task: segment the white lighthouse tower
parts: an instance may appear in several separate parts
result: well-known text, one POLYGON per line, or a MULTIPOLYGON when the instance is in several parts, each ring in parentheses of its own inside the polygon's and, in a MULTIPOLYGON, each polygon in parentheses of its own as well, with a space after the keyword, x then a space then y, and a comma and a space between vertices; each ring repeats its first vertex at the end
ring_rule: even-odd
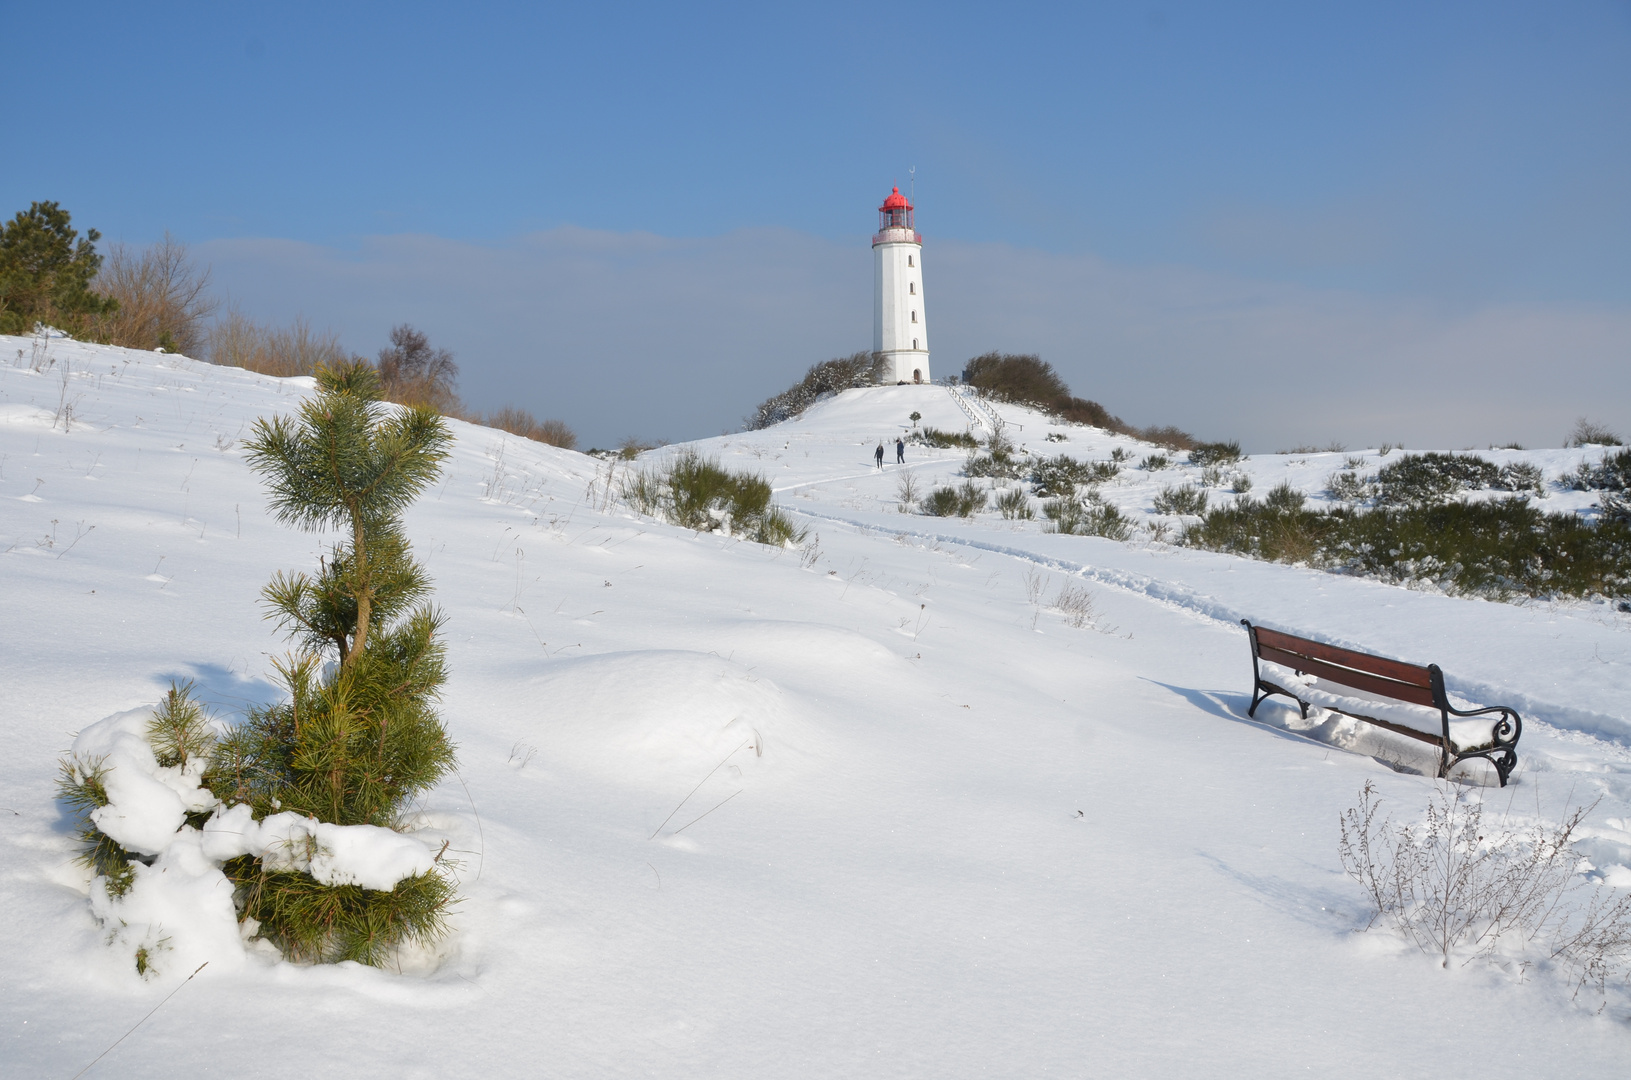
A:
POLYGON ((880 208, 879 230, 872 240, 875 272, 874 351, 881 353, 893 366, 895 383, 927 383, 931 382, 921 264, 921 235, 914 231, 912 204, 895 188, 880 208))

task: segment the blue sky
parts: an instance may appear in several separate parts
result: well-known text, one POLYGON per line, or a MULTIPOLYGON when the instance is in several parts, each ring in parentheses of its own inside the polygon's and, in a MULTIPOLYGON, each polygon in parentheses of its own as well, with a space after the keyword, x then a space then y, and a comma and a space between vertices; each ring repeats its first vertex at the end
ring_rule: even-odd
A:
POLYGON ((815 361, 870 344, 870 233, 878 201, 915 166, 934 369, 945 374, 984 349, 1042 352, 1080 392, 1138 423, 1174 423, 1257 447, 1311 440, 1450 446, 1516 438, 1554 445, 1580 413, 1631 430, 1631 4, 849 5, 47 5, 5 1, 0 24, 39 43, 0 74, 12 136, 0 182, 0 212, 55 198, 109 239, 141 244, 172 231, 212 264, 217 285, 252 315, 280 321, 302 313, 371 354, 393 322, 413 321, 460 356, 465 395, 480 408, 517 403, 573 423, 589 441, 717 434, 815 361), (1434 413, 1374 388, 1402 379, 1445 401, 1434 413))

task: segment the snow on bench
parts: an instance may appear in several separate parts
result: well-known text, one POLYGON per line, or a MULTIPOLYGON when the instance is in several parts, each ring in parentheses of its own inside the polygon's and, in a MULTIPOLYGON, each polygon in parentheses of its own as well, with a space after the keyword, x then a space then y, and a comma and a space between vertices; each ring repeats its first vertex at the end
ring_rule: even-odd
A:
POLYGON ((1276 693, 1296 699, 1305 720, 1310 706, 1322 708, 1440 747, 1440 778, 1454 765, 1469 758, 1484 758, 1494 766, 1504 787, 1517 761, 1515 746, 1521 734, 1521 717, 1506 705, 1464 711, 1449 704, 1443 674, 1437 664, 1421 667, 1256 626, 1243 619, 1251 645, 1254 674, 1253 698, 1248 716, 1268 697, 1276 693))

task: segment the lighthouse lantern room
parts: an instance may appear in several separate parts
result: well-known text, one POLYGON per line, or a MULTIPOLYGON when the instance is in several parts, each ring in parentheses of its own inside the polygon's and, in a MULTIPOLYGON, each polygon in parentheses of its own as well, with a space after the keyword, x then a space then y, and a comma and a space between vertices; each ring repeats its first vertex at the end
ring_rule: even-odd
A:
POLYGON ((915 231, 913 205, 895 188, 879 209, 879 230, 872 239, 875 275, 874 350, 882 354, 892 366, 895 383, 927 383, 931 381, 922 274, 922 237, 915 231))

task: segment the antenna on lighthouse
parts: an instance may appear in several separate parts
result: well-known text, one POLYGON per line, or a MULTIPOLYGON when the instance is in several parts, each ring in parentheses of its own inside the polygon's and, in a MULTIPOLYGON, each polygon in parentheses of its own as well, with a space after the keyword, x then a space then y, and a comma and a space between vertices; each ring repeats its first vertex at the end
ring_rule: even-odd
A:
POLYGON ((915 165, 909 168, 909 196, 915 205, 915 165))

